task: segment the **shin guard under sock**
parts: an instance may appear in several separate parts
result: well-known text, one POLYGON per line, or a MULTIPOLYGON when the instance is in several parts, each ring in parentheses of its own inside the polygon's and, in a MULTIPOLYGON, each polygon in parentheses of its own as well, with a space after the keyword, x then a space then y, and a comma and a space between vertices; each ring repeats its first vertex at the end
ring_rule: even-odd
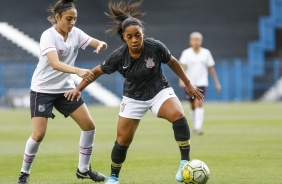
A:
POLYGON ((114 176, 119 177, 119 175, 123 162, 125 161, 128 148, 128 146, 121 146, 116 141, 112 151, 111 157, 112 161, 111 168, 111 175, 116 175, 114 176))
POLYGON ((190 132, 189 127, 187 121, 188 120, 184 117, 172 123, 172 128, 173 126, 175 140, 176 140, 179 146, 179 147, 181 154, 181 160, 190 160, 190 132))

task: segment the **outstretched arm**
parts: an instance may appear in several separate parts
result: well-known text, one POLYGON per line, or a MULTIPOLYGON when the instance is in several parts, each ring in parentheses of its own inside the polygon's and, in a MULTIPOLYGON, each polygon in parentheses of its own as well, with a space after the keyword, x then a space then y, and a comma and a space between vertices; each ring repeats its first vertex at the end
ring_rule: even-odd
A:
POLYGON ((204 100, 204 96, 202 95, 201 90, 195 87, 191 84, 189 79, 187 77, 183 69, 176 58, 172 56, 170 60, 167 63, 168 65, 174 72, 183 82, 185 84, 187 93, 193 98, 195 98, 195 97, 199 100, 204 100))
POLYGON ((86 81, 87 80, 82 80, 78 86, 73 90, 69 92, 66 92, 64 95, 67 99, 73 101, 76 97, 77 101, 81 98, 81 91, 87 87, 90 83, 95 81, 96 80, 103 74, 104 74, 104 73, 101 68, 100 65, 96 66, 95 68, 91 69, 91 71, 94 75, 94 79, 90 82, 86 81))
POLYGON ((95 51, 93 52, 98 54, 99 52, 107 49, 107 44, 104 42, 93 38, 93 39, 90 43, 89 45, 97 50, 93 50, 95 51))

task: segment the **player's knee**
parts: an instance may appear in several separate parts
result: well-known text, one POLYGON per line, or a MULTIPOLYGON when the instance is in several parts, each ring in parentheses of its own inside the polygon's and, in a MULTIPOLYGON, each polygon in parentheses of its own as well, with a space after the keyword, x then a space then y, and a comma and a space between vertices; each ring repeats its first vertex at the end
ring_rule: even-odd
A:
POLYGON ((197 101, 196 103, 195 101, 194 108, 201 108, 203 105, 201 101, 197 101))
POLYGON ((86 124, 85 122, 85 126, 83 127, 83 131, 88 131, 95 130, 95 124, 93 120, 88 120, 86 124))
POLYGON ((181 119, 181 118, 185 117, 184 113, 182 112, 178 112, 176 113, 175 114, 174 119, 177 120, 181 119))
POLYGON ((132 140, 132 138, 120 136, 118 136, 117 141, 118 144, 122 146, 129 146, 131 144, 132 140))
POLYGON ((43 132, 33 132, 32 135, 32 139, 36 142, 40 142, 44 139, 45 133, 43 132))
POLYGON ((175 110, 167 120, 171 122, 177 121, 178 120, 184 117, 185 117, 184 112, 179 110, 176 110, 176 112, 175 110))

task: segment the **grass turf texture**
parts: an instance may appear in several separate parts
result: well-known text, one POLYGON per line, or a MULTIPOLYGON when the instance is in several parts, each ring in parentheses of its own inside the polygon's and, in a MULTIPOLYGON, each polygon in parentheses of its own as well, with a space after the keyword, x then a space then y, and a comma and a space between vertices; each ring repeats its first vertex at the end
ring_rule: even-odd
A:
MULTIPOLYGON (((268 183, 275 184, 282 184, 282 103, 269 104, 255 103, 244 103, 240 104, 205 104, 206 119, 204 126, 205 134, 201 136, 191 135, 191 158, 203 160, 209 167, 212 174, 208 184, 264 184, 268 183)), ((179 150, 174 140, 171 125, 162 119, 157 119, 149 111, 141 122, 133 143, 129 149, 127 159, 121 172, 121 184, 170 184, 177 183, 174 178, 179 164, 179 150)), ((57 117, 49 122, 47 133, 39 152, 34 162, 30 179, 30 184, 57 184, 94 183, 88 180, 78 180, 75 176, 78 158, 78 146, 80 131, 77 125, 69 118, 65 119, 56 112, 57 117)), ((1 110, 0 115, 1 119, 0 132, 0 184, 16 183, 17 178, 20 170, 25 143, 31 132, 31 125, 29 115, 29 110, 1 110)), ((100 107, 90 107, 90 111, 97 125, 97 130, 94 154, 91 161, 93 169, 108 175, 110 171, 110 154, 116 136, 117 108, 100 107)), ((186 103, 185 109, 187 115, 189 107, 186 103)))

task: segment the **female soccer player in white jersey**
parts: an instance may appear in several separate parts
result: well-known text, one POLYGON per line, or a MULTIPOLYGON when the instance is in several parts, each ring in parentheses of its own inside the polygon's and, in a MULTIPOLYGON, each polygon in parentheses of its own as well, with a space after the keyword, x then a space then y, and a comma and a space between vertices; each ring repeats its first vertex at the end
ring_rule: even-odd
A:
POLYGON ((52 114, 53 106, 66 117, 70 116, 78 125, 82 130, 80 138, 79 149, 79 162, 76 174, 78 178, 87 178, 96 181, 104 181, 105 176, 90 169, 90 159, 92 154, 95 130, 95 125, 83 100, 72 102, 68 100, 64 97, 64 93, 75 88, 74 82, 71 77, 71 74, 76 74, 88 82, 94 80, 94 74, 89 70, 74 67, 75 60, 78 54, 79 49, 85 49, 88 45, 96 49, 96 53, 107 48, 107 44, 91 37, 75 26, 77 15, 77 11, 75 6, 73 0, 59 0, 51 9, 52 15, 47 19, 54 25, 42 33, 40 41, 40 47, 41 53, 39 62, 34 72, 31 83, 30 104, 32 123, 32 133, 27 142, 24 154, 23 162, 20 174, 18 180, 18 184, 27 184, 28 182, 31 166, 38 151, 40 144, 44 137, 47 127, 48 118, 52 118, 56 117, 52 114))
MULTIPOLYGON (((212 78, 214 81, 216 90, 220 93, 221 87, 214 68, 215 63, 213 58, 209 50, 201 47, 203 39, 202 33, 197 32, 193 32, 190 36, 190 45, 191 47, 183 51, 179 60, 181 64, 187 75, 191 81, 191 83, 202 90, 203 95, 205 95, 206 89, 208 85, 208 72, 210 73, 212 78)), ((199 100, 190 98, 188 94, 186 94, 186 99, 191 101, 191 117, 194 127, 194 133, 201 135, 203 133, 202 128, 204 117, 203 101, 199 100)), ((180 80, 180 87, 185 88, 185 84, 180 80)))
MULTIPOLYGON (((166 64, 184 81, 187 92, 193 97, 203 101, 203 96, 198 88, 194 88, 185 74, 177 59, 172 56, 166 46, 159 41, 152 38, 144 39, 144 28, 140 20, 135 18, 144 15, 137 10, 141 2, 130 4, 130 2, 126 4, 120 1, 109 2, 110 13, 106 15, 117 23, 110 31, 116 31, 118 35, 125 43, 111 54, 101 65, 91 69, 95 76, 95 80, 101 75, 105 73, 109 74, 118 71, 125 78, 123 94, 123 98, 121 104, 117 129, 118 133, 116 141, 113 148, 111 157, 112 161, 111 168, 111 176, 107 179, 106 184, 119 184, 119 175, 123 162, 125 161, 128 148, 132 141, 141 119, 149 109, 159 118, 163 118, 172 123, 175 139, 179 146, 181 154, 181 160, 179 169, 176 175, 176 180, 182 182, 181 170, 184 164, 190 160, 189 154, 190 150, 190 133, 187 121, 184 115, 183 109, 180 102, 162 72, 161 64, 166 64)), ((73 91, 66 93, 66 97, 72 101, 76 98, 80 100, 80 93, 89 83, 84 80, 73 91)))

